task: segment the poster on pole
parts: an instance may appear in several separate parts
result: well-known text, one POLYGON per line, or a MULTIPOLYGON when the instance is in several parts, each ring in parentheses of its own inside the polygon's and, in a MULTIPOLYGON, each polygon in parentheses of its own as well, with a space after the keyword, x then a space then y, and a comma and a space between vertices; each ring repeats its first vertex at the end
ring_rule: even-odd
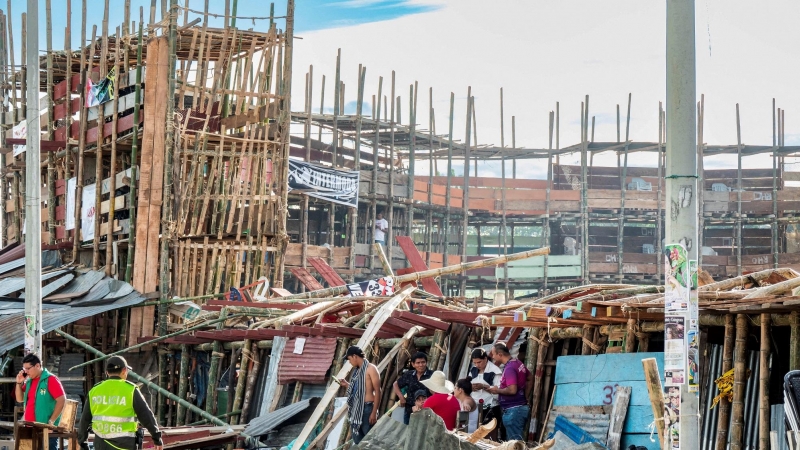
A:
POLYGON ((76 182, 77 178, 74 177, 67 180, 66 195, 66 204, 65 227, 65 231, 74 230, 75 226, 75 211, 76 189, 76 182))
POLYGON ((81 231, 81 240, 86 241, 93 240, 95 232, 95 224, 94 215, 95 217, 96 184, 90 184, 83 187, 82 195, 81 214, 81 221, 80 225, 81 231))
POLYGON ((343 171, 295 160, 289 160, 288 191, 299 191, 309 196, 355 208, 358 204, 360 172, 356 170, 352 171, 343 171))

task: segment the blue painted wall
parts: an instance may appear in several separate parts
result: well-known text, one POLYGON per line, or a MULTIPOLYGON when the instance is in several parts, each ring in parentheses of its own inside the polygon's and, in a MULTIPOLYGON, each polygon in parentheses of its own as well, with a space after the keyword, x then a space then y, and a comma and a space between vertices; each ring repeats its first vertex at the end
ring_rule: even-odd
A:
POLYGON ((557 406, 599 406, 612 404, 614 389, 618 386, 632 386, 631 398, 623 430, 622 449, 632 445, 643 446, 650 450, 661 449, 655 432, 652 438, 657 442, 651 442, 649 424, 654 421, 641 360, 648 358, 655 358, 663 377, 663 353, 630 353, 628 354, 613 354, 590 356, 562 356, 557 359, 555 382, 557 387, 553 404, 557 406))

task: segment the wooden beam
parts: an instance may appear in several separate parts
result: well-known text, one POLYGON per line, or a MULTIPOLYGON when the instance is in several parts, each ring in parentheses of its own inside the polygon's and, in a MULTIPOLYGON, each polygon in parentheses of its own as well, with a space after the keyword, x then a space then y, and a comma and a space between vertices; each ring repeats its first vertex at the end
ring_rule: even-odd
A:
POLYGON ((632 389, 630 386, 620 386, 616 388, 612 405, 612 410, 608 435, 607 446, 609 450, 620 450, 622 432, 630 400, 632 389))
POLYGON ((665 406, 664 405, 664 396, 663 389, 661 385, 661 378, 658 370, 657 363, 655 358, 647 358, 642 360, 647 387, 650 401, 653 412, 654 420, 660 443, 664 443, 664 422, 663 418, 665 406))

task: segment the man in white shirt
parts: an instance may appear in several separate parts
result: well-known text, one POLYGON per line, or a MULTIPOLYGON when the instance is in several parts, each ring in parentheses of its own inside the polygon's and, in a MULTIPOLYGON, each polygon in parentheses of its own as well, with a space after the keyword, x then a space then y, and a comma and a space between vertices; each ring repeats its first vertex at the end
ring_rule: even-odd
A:
MULTIPOLYGON (((502 376, 502 371, 491 361, 487 352, 482 348, 475 348, 470 356, 473 364, 468 373, 468 377, 473 387, 471 395, 475 402, 479 404, 483 400, 483 405, 487 412, 484 416, 483 424, 487 423, 493 418, 497 419, 497 433, 503 428, 502 421, 502 413, 500 409, 498 395, 489 392, 489 387, 499 387, 502 376)), ((493 432, 494 437, 500 436, 493 432)))
POLYGON ((385 247, 385 233, 389 225, 387 220, 383 218, 383 213, 378 213, 376 217, 374 233, 374 242, 380 244, 385 247))

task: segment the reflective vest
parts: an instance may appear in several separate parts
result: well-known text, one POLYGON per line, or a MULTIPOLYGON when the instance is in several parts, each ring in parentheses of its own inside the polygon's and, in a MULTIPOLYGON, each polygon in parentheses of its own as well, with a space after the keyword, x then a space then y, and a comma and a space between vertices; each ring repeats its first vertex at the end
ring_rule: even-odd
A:
POLYGON ((125 437, 135 437, 137 429, 137 420, 133 405, 134 394, 136 385, 120 379, 109 379, 95 386, 89 391, 90 409, 92 416, 92 429, 97 436, 106 439, 111 439, 125 437))

